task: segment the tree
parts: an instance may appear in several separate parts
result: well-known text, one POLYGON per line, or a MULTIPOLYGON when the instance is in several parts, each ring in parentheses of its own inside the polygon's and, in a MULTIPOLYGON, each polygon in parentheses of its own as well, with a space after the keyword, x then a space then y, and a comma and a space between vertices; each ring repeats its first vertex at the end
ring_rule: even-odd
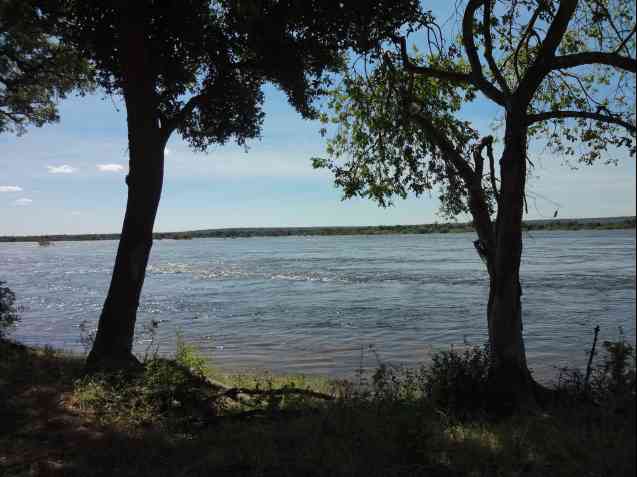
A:
MULTIPOLYGON (((406 36, 396 37, 393 44, 363 71, 359 68, 347 71, 341 84, 333 93, 330 103, 338 130, 328 143, 326 159, 315 159, 315 166, 330 168, 346 197, 360 195, 386 205, 396 196, 418 195, 440 185, 442 209, 451 215, 469 211, 478 237, 475 246, 486 265, 490 286, 487 310, 490 350, 489 386, 493 403, 509 409, 536 405, 542 390, 533 380, 527 366, 522 329, 521 288, 519 275, 522 246, 521 224, 525 206, 527 168, 532 164, 527 152, 530 139, 543 139, 550 149, 588 164, 600 159, 611 162, 620 147, 635 155, 635 3, 628 0, 526 0, 515 2, 492 0, 468 0, 462 14, 460 39, 447 41, 432 16, 425 25, 426 53, 409 54, 406 36), (476 99, 493 103, 502 109, 502 152, 496 165, 493 136, 482 137, 470 123, 461 120, 460 107, 476 99)), ((331 119, 324 113, 323 123, 331 119)))
POLYGON ((126 105, 129 147, 128 200, 111 283, 100 318, 95 342, 86 362, 91 368, 120 367, 136 362, 131 353, 136 315, 152 241, 152 231, 162 189, 165 144, 175 130, 195 149, 204 150, 209 146, 233 140, 240 144, 259 136, 262 119, 263 83, 272 81, 287 94, 290 103, 305 117, 314 117, 316 112, 311 102, 322 92, 329 73, 342 66, 342 54, 349 47, 362 51, 397 32, 402 25, 420 19, 418 0, 366 2, 249 0, 234 1, 186 0, 150 0, 105 2, 98 0, 50 0, 48 8, 59 11, 67 20, 62 42, 80 51, 95 67, 99 85, 107 91, 122 94, 126 105))
POLYGON ((28 0, 0 0, 0 133, 8 131, 20 134, 24 133, 28 124, 38 126, 59 120, 56 103, 72 90, 87 90, 91 84, 91 71, 87 63, 73 50, 59 43, 54 36, 59 27, 60 18, 42 11, 35 2, 28 0))

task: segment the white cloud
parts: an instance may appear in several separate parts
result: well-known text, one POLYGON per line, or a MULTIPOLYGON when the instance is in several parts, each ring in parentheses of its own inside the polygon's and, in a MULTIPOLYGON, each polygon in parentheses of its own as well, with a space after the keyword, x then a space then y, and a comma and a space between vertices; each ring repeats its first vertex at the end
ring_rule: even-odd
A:
POLYGON ((22 191, 22 188, 18 186, 0 186, 0 193, 3 192, 18 192, 22 191))
POLYGON ((65 164, 64 165, 56 166, 47 166, 49 173, 56 174, 70 174, 76 172, 77 172, 78 169, 69 165, 65 164))
POLYGON ((73 211, 72 210, 71 215, 76 216, 81 215, 81 212, 79 211, 73 211))
POLYGON ((14 201, 14 205, 19 206, 27 206, 31 204, 33 202, 32 199, 26 198, 20 198, 14 201))
POLYGON ((112 163, 108 164, 99 164, 97 165, 97 169, 102 172, 120 172, 124 171, 124 166, 120 164, 117 164, 112 163))
POLYGON ((167 147, 166 147, 164 151, 165 156, 168 156, 172 154, 172 150, 167 147))

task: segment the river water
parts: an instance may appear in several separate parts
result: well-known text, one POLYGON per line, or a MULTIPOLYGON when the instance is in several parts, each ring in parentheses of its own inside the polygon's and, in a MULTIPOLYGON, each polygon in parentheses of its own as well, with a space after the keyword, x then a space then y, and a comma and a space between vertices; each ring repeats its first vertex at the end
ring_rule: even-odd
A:
MULTIPOLYGON (((474 234, 435 234, 427 235, 401 235, 174 240, 155 241, 139 309, 136 351, 143 354, 150 338, 142 330, 152 320, 159 321, 155 341, 161 353, 172 353, 178 333, 220 368, 228 370, 264 369, 280 372, 348 376, 361 367, 375 366, 379 362, 412 365, 427 361, 432 351, 486 342, 485 312, 488 288, 486 272, 473 247, 474 234)), ((601 326, 601 339, 617 339, 620 326, 629 341, 635 343, 635 230, 610 231, 547 231, 526 233, 522 269, 524 330, 529 363, 538 377, 549 380, 558 365, 584 366, 596 323, 601 326)), ((32 243, 0 244, 0 278, 15 290, 23 319, 12 335, 22 342, 82 351, 80 323, 95 328, 109 283, 117 242, 59 242, 46 248, 32 243)))

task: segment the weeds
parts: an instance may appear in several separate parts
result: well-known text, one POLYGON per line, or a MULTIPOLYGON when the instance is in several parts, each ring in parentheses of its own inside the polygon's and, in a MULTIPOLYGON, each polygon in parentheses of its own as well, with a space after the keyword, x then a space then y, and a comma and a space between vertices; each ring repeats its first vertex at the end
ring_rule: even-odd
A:
POLYGON ((175 361, 189 370, 196 375, 203 378, 210 375, 212 371, 206 359, 198 354, 196 349, 191 345, 187 344, 180 333, 177 333, 176 340, 176 344, 175 361))

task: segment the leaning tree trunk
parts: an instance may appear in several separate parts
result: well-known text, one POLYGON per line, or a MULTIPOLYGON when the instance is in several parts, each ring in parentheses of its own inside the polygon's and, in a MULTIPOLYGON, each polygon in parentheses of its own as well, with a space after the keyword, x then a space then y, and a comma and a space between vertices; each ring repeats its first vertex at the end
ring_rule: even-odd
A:
POLYGON ((488 306, 488 321, 491 363, 489 381, 491 404, 506 412, 535 405, 534 391, 535 385, 527 366, 522 327, 521 288, 519 273, 522 250, 522 224, 526 170, 526 154, 527 134, 523 113, 508 111, 506 118, 506 128, 504 149, 500 163, 501 183, 495 234, 495 247, 490 268, 490 292, 488 306))
POLYGON ((87 360, 87 366, 92 369, 121 368, 137 362, 132 353, 134 331, 139 300, 152 243, 152 233, 163 182, 165 137, 163 138, 157 118, 155 89, 149 62, 145 52, 143 30, 131 22, 130 17, 123 22, 122 69, 125 79, 123 90, 127 113, 129 149, 129 173, 126 180, 128 188, 128 200, 120 240, 109 290, 102 310, 94 343, 87 360))

